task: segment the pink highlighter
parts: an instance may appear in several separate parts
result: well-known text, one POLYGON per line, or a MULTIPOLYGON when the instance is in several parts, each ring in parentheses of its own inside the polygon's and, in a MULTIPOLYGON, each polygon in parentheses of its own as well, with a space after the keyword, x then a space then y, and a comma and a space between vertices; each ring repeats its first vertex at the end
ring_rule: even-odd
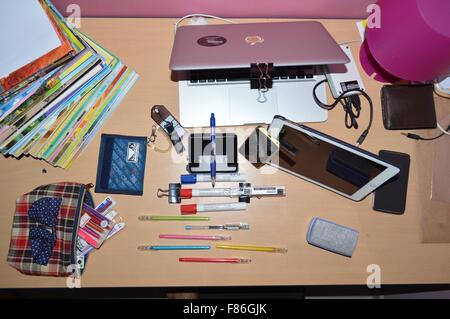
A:
POLYGON ((227 240, 231 240, 231 236, 227 235, 191 235, 171 234, 161 234, 160 233, 159 238, 170 239, 174 239, 195 240, 207 240, 214 241, 227 240))

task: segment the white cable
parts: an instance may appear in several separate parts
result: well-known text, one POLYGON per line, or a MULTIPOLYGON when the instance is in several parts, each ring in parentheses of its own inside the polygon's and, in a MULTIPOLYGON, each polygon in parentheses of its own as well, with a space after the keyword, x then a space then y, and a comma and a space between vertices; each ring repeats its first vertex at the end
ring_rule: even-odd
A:
POLYGON ((338 44, 340 45, 344 45, 354 43, 360 43, 363 41, 359 40, 350 40, 352 41, 348 41, 340 43, 338 44))
POLYGON ((447 74, 442 77, 435 80, 434 86, 434 90, 437 95, 444 98, 450 98, 450 74, 447 74))
POLYGON ((440 130, 445 134, 448 135, 450 135, 450 132, 446 131, 438 122, 437 125, 437 126, 439 129, 440 130))
POLYGON ((188 18, 197 17, 212 18, 220 20, 231 23, 238 23, 235 21, 223 18, 216 16, 198 13, 194 14, 192 14, 186 15, 182 17, 176 22, 174 24, 174 31, 175 33, 177 29, 179 24, 184 20, 188 18))

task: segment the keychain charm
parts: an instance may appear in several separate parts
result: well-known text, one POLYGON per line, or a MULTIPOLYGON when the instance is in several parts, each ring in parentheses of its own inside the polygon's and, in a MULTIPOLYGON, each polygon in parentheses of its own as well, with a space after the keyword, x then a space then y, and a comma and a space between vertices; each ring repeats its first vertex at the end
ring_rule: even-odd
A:
POLYGON ((151 117, 159 126, 159 128, 163 130, 169 138, 177 153, 177 154, 181 154, 185 149, 183 145, 182 140, 183 136, 188 132, 184 129, 178 121, 170 112, 164 105, 154 105, 151 110, 151 117))
POLYGON ((169 142, 169 145, 167 149, 161 149, 156 147, 155 145, 157 136, 156 132, 158 131, 158 127, 156 125, 152 125, 152 131, 150 137, 147 138, 147 146, 159 153, 166 153, 170 151, 171 149, 171 145, 169 142))

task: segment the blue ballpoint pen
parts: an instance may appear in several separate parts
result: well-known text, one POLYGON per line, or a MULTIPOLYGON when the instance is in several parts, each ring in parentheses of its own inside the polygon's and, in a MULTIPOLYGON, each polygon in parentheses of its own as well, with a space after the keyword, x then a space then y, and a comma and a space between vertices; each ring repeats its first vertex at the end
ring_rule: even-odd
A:
POLYGON ((210 129, 211 149, 210 170, 212 187, 214 188, 215 187, 216 177, 216 151, 215 130, 215 118, 214 113, 211 113, 210 122, 210 129))

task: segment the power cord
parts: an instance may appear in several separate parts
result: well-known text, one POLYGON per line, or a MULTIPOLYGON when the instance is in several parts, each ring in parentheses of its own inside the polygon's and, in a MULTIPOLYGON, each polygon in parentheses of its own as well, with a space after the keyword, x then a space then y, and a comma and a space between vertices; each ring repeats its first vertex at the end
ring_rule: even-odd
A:
MULTIPOLYGON (((442 134, 449 135, 450 135, 448 127, 447 130, 443 130, 445 129, 438 123, 437 124, 438 129, 442 131, 444 133, 442 134)), ((450 128, 450 125, 449 126, 450 128)))
POLYGON ((450 99, 450 95, 443 95, 446 93, 440 93, 436 88, 436 87, 435 85, 433 89, 435 94, 440 97, 446 99, 450 99))
POLYGON ((324 83, 329 81, 325 79, 316 84, 313 89, 313 97, 318 106, 329 111, 333 109, 340 103, 343 107, 345 114, 345 124, 347 128, 358 128, 358 124, 357 120, 359 117, 361 109, 361 103, 359 95, 353 95, 346 97, 344 97, 347 93, 352 92, 357 92, 364 96, 369 103, 370 113, 369 122, 367 127, 360 136, 357 141, 356 145, 358 146, 362 144, 367 136, 372 125, 373 119, 373 103, 369 95, 364 91, 360 89, 351 89, 339 95, 337 99, 331 104, 326 104, 319 100, 316 93, 317 87, 324 83))
MULTIPOLYGON (((410 133, 400 133, 410 139, 426 141, 432 141, 437 139, 445 135, 450 135, 450 125, 445 129, 438 123, 437 122, 437 127, 442 133, 434 137, 430 138, 425 138, 419 135, 410 133)), ((439 94, 436 88, 436 86, 434 86, 434 93, 438 96, 444 98, 449 99, 450 97, 439 94)))
POLYGON ((419 135, 410 133, 403 133, 401 134, 405 136, 408 138, 416 140, 430 141, 435 140, 445 135, 450 135, 450 133, 448 133, 450 130, 450 124, 445 131, 444 129, 443 132, 440 134, 434 137, 430 138, 425 138, 419 135))
POLYGON ((236 23, 238 22, 228 19, 222 18, 217 16, 199 13, 195 13, 193 14, 189 14, 182 17, 174 23, 174 31, 175 33, 180 23, 184 20, 189 18, 200 17, 207 18, 211 18, 219 20, 230 23, 236 23))
POLYGON ((350 129, 353 128, 358 129, 358 124, 356 120, 359 117, 361 109, 361 103, 358 95, 352 95, 352 96, 344 98, 340 101, 339 101, 341 105, 342 105, 345 112, 345 124, 346 128, 350 129))

